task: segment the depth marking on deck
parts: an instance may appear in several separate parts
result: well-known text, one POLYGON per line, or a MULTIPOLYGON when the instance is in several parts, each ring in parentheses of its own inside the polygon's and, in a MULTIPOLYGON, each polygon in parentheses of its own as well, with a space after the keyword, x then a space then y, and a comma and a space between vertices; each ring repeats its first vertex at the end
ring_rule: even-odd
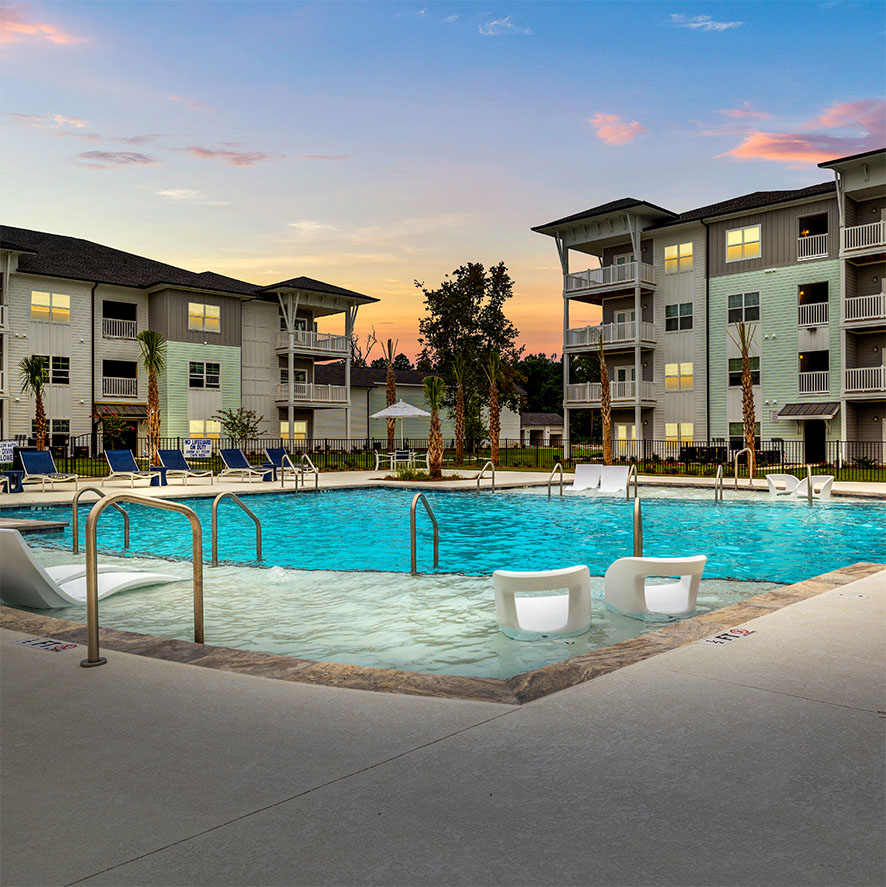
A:
POLYGON ((756 632, 755 631, 741 628, 734 628, 712 637, 704 639, 700 642, 703 643, 718 645, 724 645, 735 640, 740 639, 756 632))
POLYGON ((17 643, 34 648, 55 652, 61 652, 69 650, 76 649, 79 645, 56 640, 35 637, 20 641, 17 643))

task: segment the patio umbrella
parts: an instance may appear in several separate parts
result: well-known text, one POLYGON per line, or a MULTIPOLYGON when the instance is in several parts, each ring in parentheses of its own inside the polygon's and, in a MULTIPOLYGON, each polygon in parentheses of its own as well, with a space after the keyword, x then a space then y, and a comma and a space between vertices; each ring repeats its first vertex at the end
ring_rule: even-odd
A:
POLYGON ((405 402, 401 399, 394 404, 386 408, 371 415, 371 418, 396 419, 400 419, 401 443, 402 448, 404 438, 402 420, 405 418, 422 417, 430 417, 431 414, 420 408, 405 402))

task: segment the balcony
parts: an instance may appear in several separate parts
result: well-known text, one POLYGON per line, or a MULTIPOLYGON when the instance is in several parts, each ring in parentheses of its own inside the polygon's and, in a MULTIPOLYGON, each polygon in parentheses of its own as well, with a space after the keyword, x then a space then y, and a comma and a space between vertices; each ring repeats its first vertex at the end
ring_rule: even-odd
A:
MULTIPOLYGON (((598 347, 598 343, 602 340, 604 347, 631 344, 635 343, 638 325, 636 321, 620 323, 613 323, 595 326, 589 326, 568 330, 564 350, 579 350, 598 347)), ((655 344, 655 329, 653 323, 639 322, 639 334, 641 343, 650 344, 655 344)))
POLYGON ((567 296, 628 289, 633 287, 638 280, 648 288, 656 285, 654 267, 646 263, 635 261, 618 265, 613 265, 587 270, 566 275, 565 286, 567 296))
POLYGON ((827 394, 829 390, 829 371, 812 371, 810 372, 800 372, 798 378, 798 390, 799 394, 810 395, 827 394))
POLYGON ((846 369, 844 375, 844 389, 846 394, 867 393, 877 393, 886 391, 886 365, 871 367, 846 369))
MULTIPOLYGON (((346 336, 302 330, 296 330, 293 335, 294 341, 294 352, 305 353, 326 356, 345 357, 349 351, 348 340, 346 336)), ((281 330, 278 334, 276 347, 278 351, 286 352, 288 348, 288 332, 281 330)))
POLYGON ((137 397, 138 391, 138 378, 102 377, 102 397, 137 397))
POLYGON ((881 221, 850 227, 843 227, 842 232, 842 253, 851 253, 857 251, 886 247, 886 221, 881 221))
POLYGON ((828 257, 828 233, 822 233, 800 237, 799 236, 797 244, 798 249, 797 256, 799 261, 824 258, 828 257))
MULTIPOLYGON (((293 403, 311 405, 318 404, 348 406, 348 390, 346 386, 324 385, 316 385, 308 383, 296 382, 293 386, 293 403)), ((278 386, 276 402, 289 403, 289 386, 286 382, 278 386)))
POLYGON ((102 334, 103 338, 112 339, 118 339, 135 340, 137 333, 137 321, 133 320, 124 320, 109 318, 102 318, 102 334))
MULTIPOLYGON (((585 383, 566 386, 566 402, 572 404, 581 404, 600 405, 602 388, 601 383, 585 383)), ((612 404, 631 404, 635 402, 638 390, 637 383, 628 381, 622 382, 615 381, 610 383, 610 396, 612 404)), ((655 398, 654 382, 642 381, 639 384, 639 393, 641 401, 654 402, 655 398)))
POLYGON ((886 320, 886 292, 872 295, 846 298, 844 308, 845 322, 858 322, 876 320, 886 320))
POLYGON ((829 320, 829 302, 820 302, 819 303, 799 304, 798 326, 802 327, 815 327, 828 324, 829 320))

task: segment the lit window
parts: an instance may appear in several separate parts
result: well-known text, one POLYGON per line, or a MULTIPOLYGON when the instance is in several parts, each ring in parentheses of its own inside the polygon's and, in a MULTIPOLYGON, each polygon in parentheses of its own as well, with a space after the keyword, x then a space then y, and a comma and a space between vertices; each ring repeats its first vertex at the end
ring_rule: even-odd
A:
POLYGON ((197 362, 191 361, 189 364, 189 388, 198 388, 216 389, 220 388, 220 364, 216 362, 197 362))
POLYGON ((189 420, 189 438, 196 438, 220 439, 221 433, 221 425, 219 421, 213 420, 189 420))
POLYGON ((666 331, 688 330, 693 328, 693 302, 687 303, 674 304, 665 306, 666 331))
MULTIPOLYGON (((742 386, 742 359, 740 358, 730 358, 728 361, 728 383, 730 387, 742 386)), ((749 367, 751 374, 752 385, 760 385, 760 357, 749 357, 749 367)))
POLYGON ((199 303, 189 303, 188 310, 188 330, 218 333, 220 330, 220 309, 218 306, 199 303))
POLYGON ((726 235, 727 254, 726 258, 727 262, 737 261, 760 257, 761 225, 755 225, 742 228, 727 230, 726 235))
POLYGON ((31 319, 35 321, 52 322, 66 324, 70 324, 70 296, 65 294, 31 291, 31 319))
POLYGON ((727 320, 729 324, 742 322, 757 321, 760 317, 760 292, 752 292, 728 295, 728 315, 727 320))
POLYGON ((690 241, 689 243, 677 244, 665 247, 664 251, 665 267, 665 273, 673 273, 692 270, 693 264, 693 245, 690 241))
POLYGON ((694 386, 693 367, 692 362, 683 362, 681 363, 671 363, 665 364, 665 391, 691 390, 694 386))
POLYGON ((665 435, 667 443, 673 443, 692 444, 694 436, 694 424, 689 422, 671 423, 665 423, 665 435))
MULTIPOLYGON (((307 440, 307 421, 293 421, 293 440, 307 440)), ((283 419, 280 423, 280 436, 282 440, 290 440, 289 431, 289 422, 283 419)))

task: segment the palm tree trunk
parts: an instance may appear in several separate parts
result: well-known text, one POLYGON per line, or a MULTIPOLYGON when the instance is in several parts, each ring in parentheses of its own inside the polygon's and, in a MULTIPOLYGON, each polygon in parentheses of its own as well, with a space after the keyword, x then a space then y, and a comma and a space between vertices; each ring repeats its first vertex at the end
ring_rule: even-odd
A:
POLYGON ((490 386, 489 397, 489 423, 490 445, 490 457, 493 465, 498 466, 499 462, 500 410, 498 396, 497 385, 493 382, 490 386))
POLYGON ((611 395, 609 377, 605 362, 601 357, 600 364, 601 396, 601 414, 603 437, 603 461, 605 465, 612 465, 612 439, 611 416, 611 395))
POLYGON ((755 470, 755 409, 753 393, 752 379, 749 361, 749 355, 747 350, 743 350, 742 357, 742 406, 745 446, 750 449, 748 460, 749 472, 749 477, 753 479, 755 470))
POLYGON ((456 441, 456 463, 461 464, 464 459, 466 431, 464 389, 463 382, 459 381, 457 385, 456 400, 455 435, 456 441))
POLYGON ((39 392, 35 397, 35 438, 37 450, 42 451, 45 449, 45 444, 47 428, 47 421, 42 396, 39 392))
MULTIPOLYGON (((387 367, 386 384, 386 406, 392 406, 396 401, 396 380, 392 364, 389 362, 387 367)), ((387 419, 387 426, 388 448, 391 452, 395 447, 395 441, 396 419, 387 419)))
POLYGON ((160 439, 160 425, 159 394, 156 371, 152 370, 149 372, 148 393, 148 437, 151 465, 159 465, 159 456, 158 451, 160 439))
POLYGON ((438 410, 432 407, 429 433, 428 452, 430 476, 431 479, 442 479, 443 442, 438 410))

